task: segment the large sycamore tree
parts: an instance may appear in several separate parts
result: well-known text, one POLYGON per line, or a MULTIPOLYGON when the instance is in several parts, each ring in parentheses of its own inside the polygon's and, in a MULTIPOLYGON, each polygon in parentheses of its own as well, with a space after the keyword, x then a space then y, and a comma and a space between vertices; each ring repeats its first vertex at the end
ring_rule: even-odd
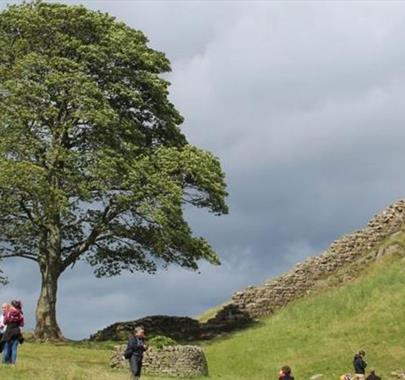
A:
POLYGON ((36 2, 9 7, 0 14, 0 258, 19 257, 38 263, 42 281, 36 313, 36 336, 41 339, 63 339, 56 317, 57 285, 61 274, 80 260, 86 260, 94 269, 96 276, 115 276, 125 270, 153 272, 172 263, 196 270, 201 259, 216 264, 220 261, 206 240, 194 236, 183 215, 186 205, 206 208, 217 215, 227 213, 225 180, 218 159, 210 153, 190 145, 178 127, 183 119, 168 98, 168 83, 161 75, 170 71, 170 63, 163 53, 151 49, 144 34, 105 14, 88 10, 84 7, 36 2))

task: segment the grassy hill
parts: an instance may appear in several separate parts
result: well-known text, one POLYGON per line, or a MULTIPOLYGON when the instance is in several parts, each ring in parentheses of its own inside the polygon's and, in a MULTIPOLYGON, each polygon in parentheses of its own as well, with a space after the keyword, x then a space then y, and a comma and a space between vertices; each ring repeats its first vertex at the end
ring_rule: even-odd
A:
MULTIPOLYGON (((262 320, 254 327, 204 344, 212 379, 237 380, 242 379, 259 380, 274 379, 279 368, 285 364, 292 365, 296 379, 309 379, 313 374, 324 373, 324 379, 337 379, 343 373, 350 371, 353 353, 361 348, 366 351, 369 364, 386 378, 392 370, 405 368, 405 300, 405 234, 402 233, 387 241, 386 246, 396 246, 396 252, 366 267, 357 267, 358 275, 354 281, 332 288, 326 286, 317 293, 300 300, 279 311, 271 317, 262 320)), ((77 379, 128 379, 128 372, 109 370, 108 361, 113 343, 83 343, 57 345, 28 343, 21 346, 17 368, 0 368, 0 377, 10 379, 70 380, 77 379)))
POLYGON ((387 257, 359 273, 359 279, 340 288, 327 291, 296 302, 267 319, 261 321, 257 327, 235 334, 227 339, 211 343, 206 348, 212 378, 222 379, 254 379, 261 380, 274 378, 277 371, 284 363, 292 366, 297 379, 308 379, 315 374, 324 374, 324 379, 338 379, 341 374, 352 370, 351 361, 355 351, 362 349, 366 351, 370 369, 374 368, 386 378, 392 370, 405 368, 405 262, 403 258, 395 257, 387 257))

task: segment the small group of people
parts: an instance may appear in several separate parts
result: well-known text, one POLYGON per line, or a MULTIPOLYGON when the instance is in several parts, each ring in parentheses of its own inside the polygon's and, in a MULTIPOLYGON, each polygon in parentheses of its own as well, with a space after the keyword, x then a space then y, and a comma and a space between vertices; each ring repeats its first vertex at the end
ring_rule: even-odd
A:
MULTIPOLYGON (((134 331, 128 342, 124 355, 125 359, 129 359, 132 379, 136 380, 140 379, 142 366, 143 354, 148 348, 145 342, 145 329, 141 326, 137 326, 134 331)), ((354 375, 349 374, 345 374, 340 377, 340 380, 381 380, 381 378, 375 374, 375 370, 371 370, 366 379, 366 371, 367 363, 365 358, 366 354, 364 350, 361 350, 355 354, 353 359, 354 375)), ((284 365, 278 373, 278 380, 294 380, 290 366, 284 365)))
MULTIPOLYGON (((366 371, 367 363, 365 358, 366 354, 364 350, 361 350, 355 354, 353 360, 353 364, 355 375, 349 374, 345 374, 340 377, 340 380, 381 380, 381 378, 375 374, 375 370, 371 370, 369 375, 366 378, 366 371)), ((294 377, 292 375, 292 369, 288 366, 283 366, 280 371, 278 375, 278 380, 294 380, 294 377)))
POLYGON ((24 325, 24 318, 21 301, 17 300, 12 300, 11 302, 2 304, 2 312, 0 316, 0 350, 3 354, 2 360, 2 364, 15 365, 17 357, 17 353, 18 345, 24 342, 21 329, 24 325))
POLYGON ((143 326, 137 326, 134 330, 133 334, 130 338, 127 345, 126 349, 124 353, 124 357, 129 360, 132 379, 136 380, 140 379, 142 366, 143 354, 148 348, 145 342, 145 330, 143 326))
POLYGON ((353 360, 353 365, 355 374, 353 376, 350 374, 346 374, 341 376, 340 380, 381 380, 380 376, 377 376, 374 369, 370 371, 369 375, 366 378, 366 371, 367 363, 365 358, 366 354, 364 350, 361 350, 355 354, 353 360))

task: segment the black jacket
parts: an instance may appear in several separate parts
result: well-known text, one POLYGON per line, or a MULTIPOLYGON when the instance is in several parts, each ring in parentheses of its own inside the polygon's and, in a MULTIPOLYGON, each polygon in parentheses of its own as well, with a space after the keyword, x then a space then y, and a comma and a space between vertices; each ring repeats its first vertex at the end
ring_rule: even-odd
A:
POLYGON ((356 374, 365 374, 365 370, 367 366, 367 364, 364 360, 361 355, 357 354, 356 354, 353 360, 353 364, 354 368, 356 374))
POLYGON ((381 378, 373 373, 372 373, 365 379, 368 380, 381 380, 381 378))
POLYGON ((6 329, 2 336, 1 341, 4 342, 10 341, 16 339, 20 341, 20 343, 22 343, 24 339, 21 333, 21 330, 18 324, 12 323, 8 325, 7 325, 6 329))
POLYGON ((290 374, 284 374, 278 378, 280 379, 278 380, 294 380, 294 377, 290 374))
POLYGON ((139 338, 139 337, 134 336, 129 339, 124 355, 127 359, 133 356, 138 356, 136 357, 142 358, 145 350, 145 343, 143 338, 139 338))

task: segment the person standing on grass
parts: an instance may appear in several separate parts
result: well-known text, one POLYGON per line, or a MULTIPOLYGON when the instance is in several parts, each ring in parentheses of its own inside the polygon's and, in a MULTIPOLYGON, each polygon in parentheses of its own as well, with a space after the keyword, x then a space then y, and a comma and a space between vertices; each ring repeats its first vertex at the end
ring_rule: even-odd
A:
POLYGON ((3 349, 3 358, 2 362, 5 364, 15 365, 17 356, 17 350, 18 344, 23 342, 23 338, 21 333, 21 329, 24 325, 24 319, 21 302, 16 300, 12 300, 10 306, 6 312, 4 318, 4 325, 6 325, 6 329, 2 337, 3 349))
POLYGON ((362 350, 355 354, 353 361, 353 364, 355 372, 355 379, 358 380, 365 380, 365 370, 367 366, 367 362, 365 360, 365 351, 362 350))
POLYGON ((0 341, 5 331, 6 327, 4 323, 4 319, 5 315, 7 312, 10 306, 9 304, 5 303, 3 303, 1 307, 0 324, 0 341))
POLYGON ((143 356, 144 352, 146 351, 148 347, 145 343, 145 332, 143 326, 139 326, 135 328, 133 335, 130 338, 126 349, 124 355, 126 359, 129 359, 130 363, 130 368, 133 380, 140 379, 141 373, 142 364, 143 356))
POLYGON ((3 345, 2 338, 4 334, 6 327, 6 326, 4 323, 4 318, 10 306, 10 305, 6 303, 2 303, 2 308, 0 316, 0 352, 4 351, 3 350, 3 345))
POLYGON ((279 380, 294 380, 294 378, 291 373, 291 368, 288 366, 283 366, 280 371, 279 374, 279 380))

